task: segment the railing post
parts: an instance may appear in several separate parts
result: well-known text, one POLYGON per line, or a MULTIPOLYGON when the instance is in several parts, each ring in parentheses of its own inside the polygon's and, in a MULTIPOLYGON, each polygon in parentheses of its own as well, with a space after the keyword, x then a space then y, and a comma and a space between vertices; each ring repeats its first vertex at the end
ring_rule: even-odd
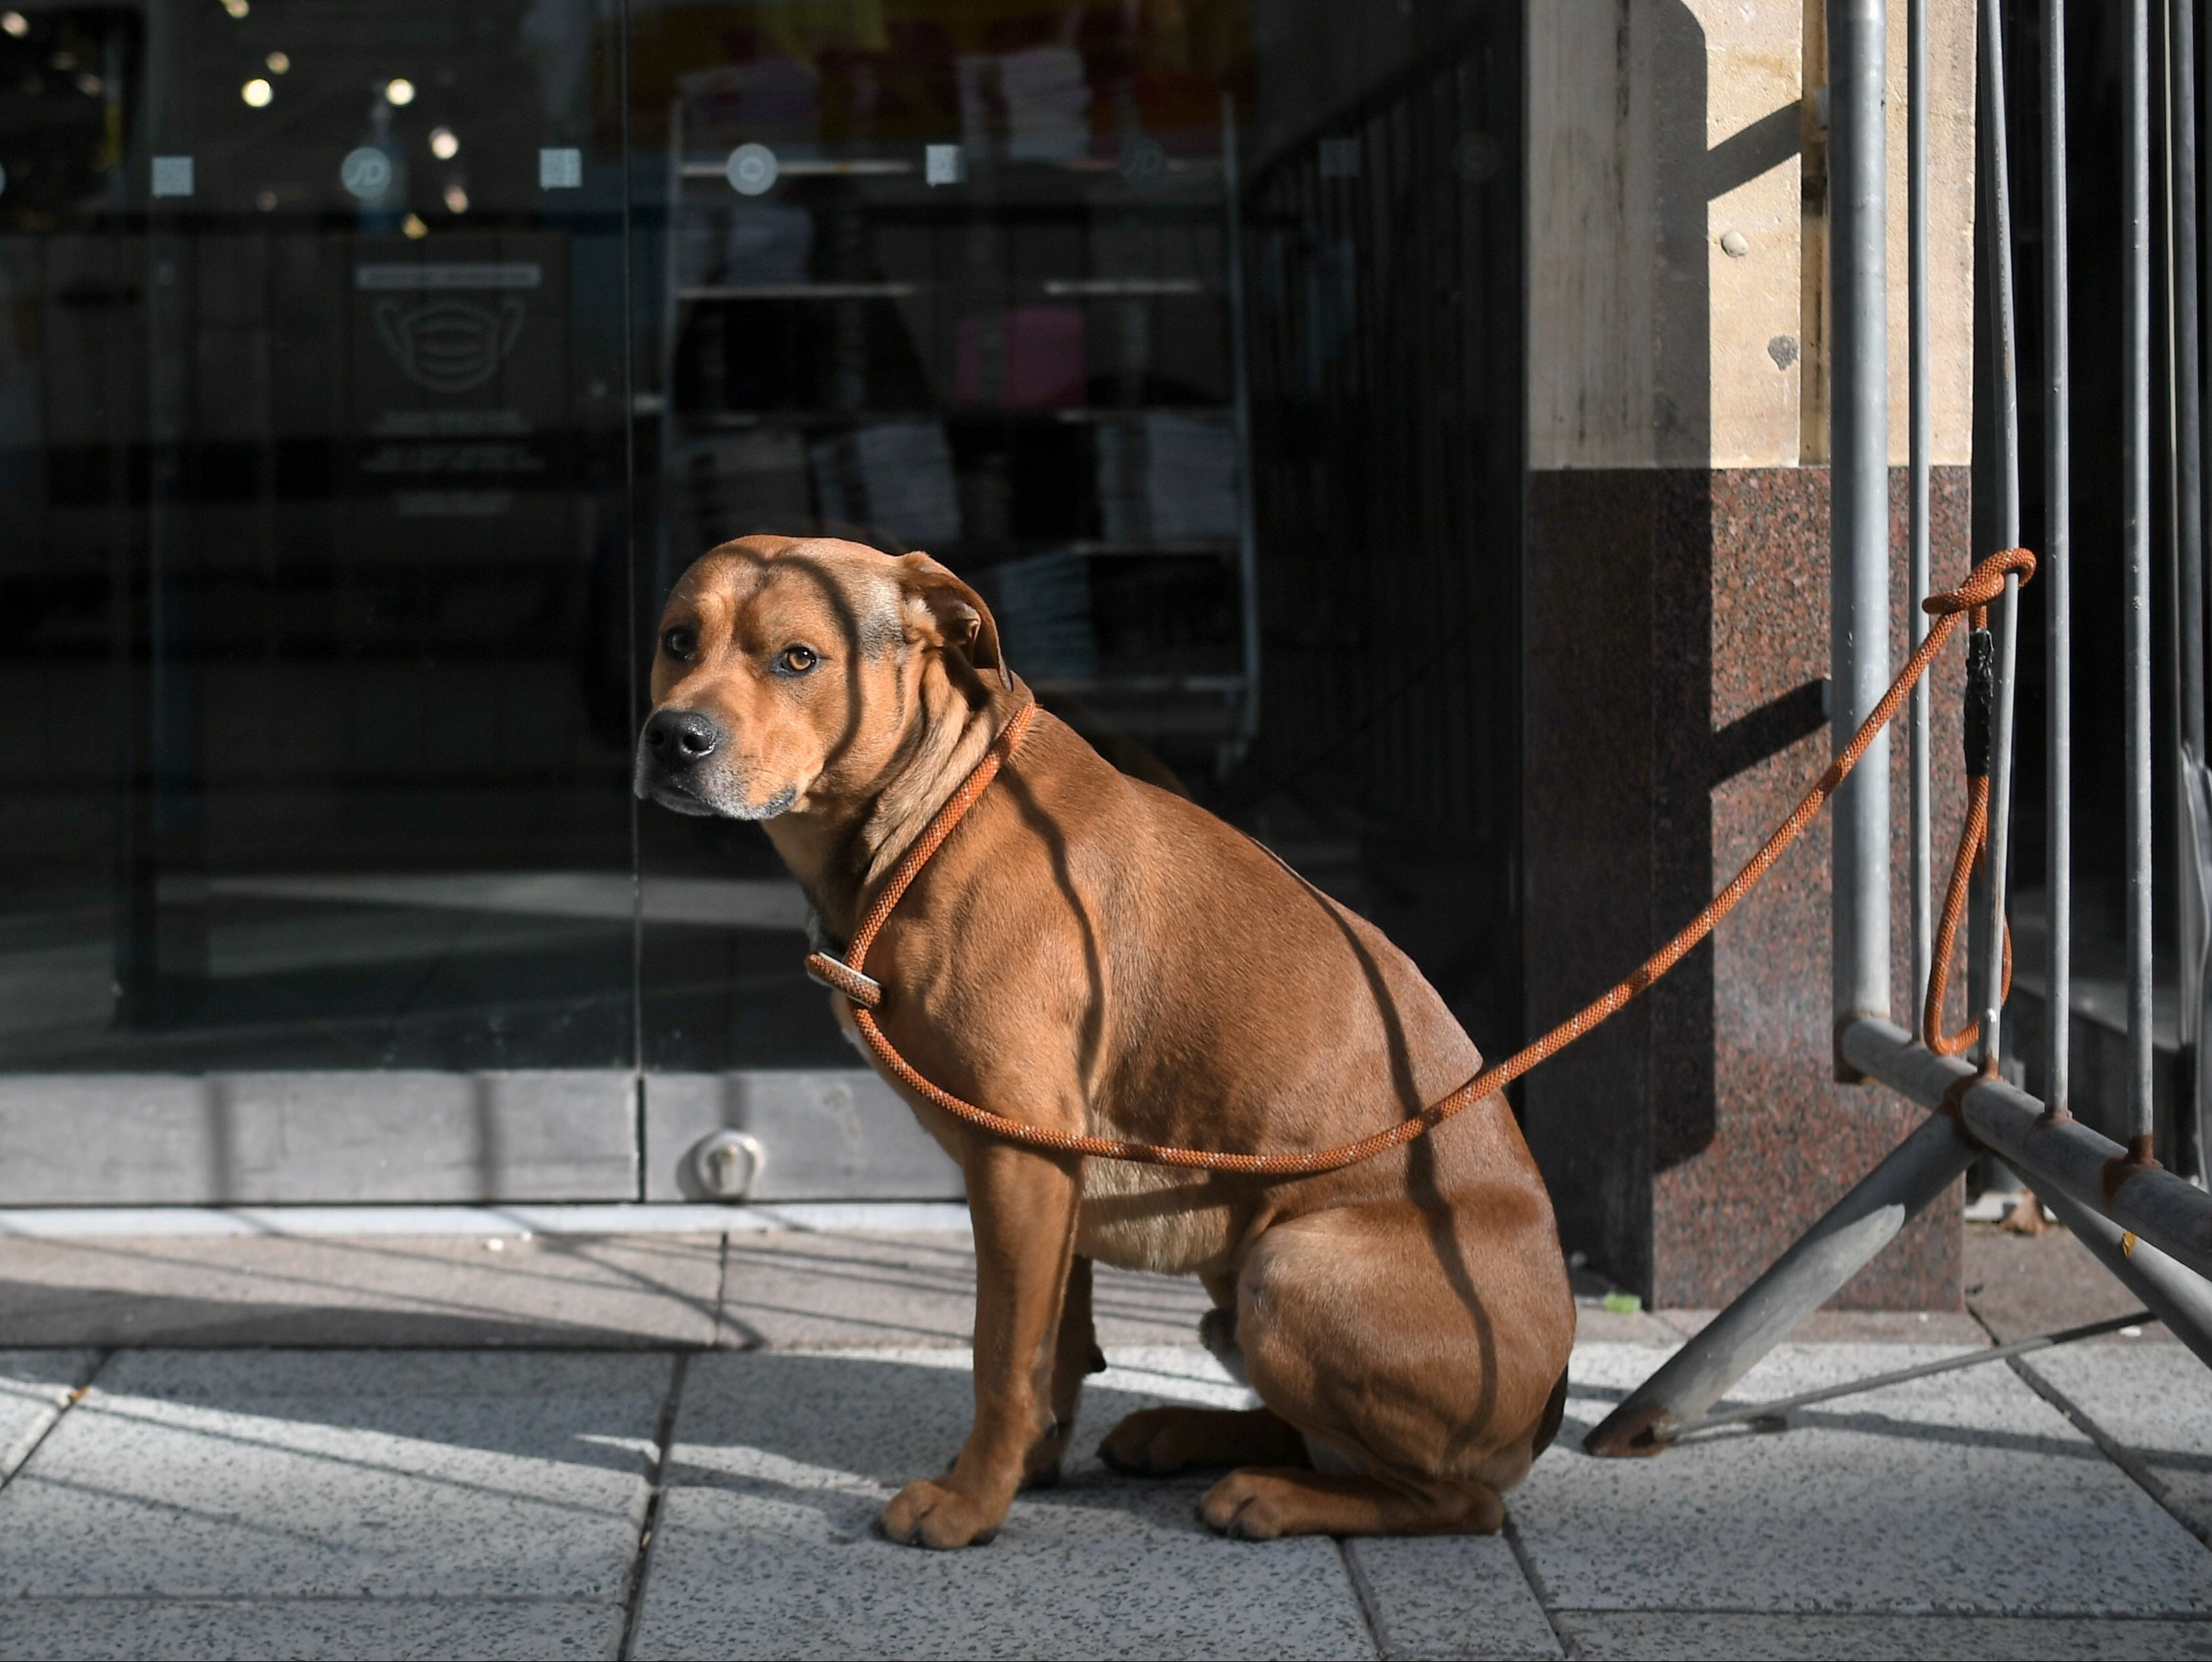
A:
MULTIPOLYGON (((1929 0, 1907 0, 1908 113, 1907 161, 1908 323, 1910 497, 1907 620, 1911 647, 1917 652, 1932 624, 1921 604, 1931 592, 1931 493, 1932 433, 1927 161, 1929 147, 1927 35, 1929 0)), ((1911 938, 1910 998, 1917 1001, 1929 983, 1934 954, 1931 714, 1929 678, 1923 676, 1909 694, 1909 882, 1911 938)))
POLYGON ((2039 570, 2045 608, 2047 910, 2045 1100, 2051 1113, 2062 1117, 2070 1112, 2071 928, 2070 449, 2068 216, 2066 130, 2065 0, 2045 0, 2044 32, 2045 481, 2045 526, 2039 570))
POLYGON ((2126 0, 2123 9, 2123 414, 2124 455, 2123 554, 2127 852, 2128 1026, 2130 1063, 2127 1129, 2130 1156, 2146 1160, 2150 1156, 2153 1124, 2153 848, 2150 603, 2150 258, 2149 52, 2147 0, 2126 0))
POLYGON ((2203 1018, 2208 908, 2212 908, 2212 794, 2208 794, 2204 644, 2203 436, 2200 356, 2195 0, 2170 0, 2165 15, 2166 239, 2168 374, 2167 487, 2171 505, 2170 563, 2174 568, 2168 624, 2172 697, 2178 972, 2183 1093, 2176 1105, 2178 1136, 2167 1159, 2199 1180, 2212 1179, 2206 1157, 2203 1117, 2206 1039, 2203 1018))
MULTIPOLYGON (((1890 679, 1888 428, 1885 83, 1887 53, 1886 0, 1829 0, 1831 265, 1833 328, 1831 498, 1832 748, 1839 752, 1883 695, 1890 679)), ((1857 1017, 1886 1015, 1890 1007, 1889 747, 1883 734, 1833 801, 1832 994, 1837 1032, 1857 1017)), ((1838 1077, 1859 1079, 1837 1050, 1838 1077)))
MULTIPOLYGON (((1997 439, 1996 515, 1998 548, 2016 546, 2020 540, 2020 460, 2008 143, 2002 7, 1999 0, 1983 0, 1980 24, 1984 119, 1981 133, 1987 207, 1985 255, 1991 275, 1997 439)), ((2013 757, 2014 697, 2019 628, 2020 582, 2009 573, 1994 613, 1998 661, 1993 688, 1987 852, 1976 977, 1969 991, 1980 1018, 1982 1052, 1991 1068, 2000 1062, 2013 757)))

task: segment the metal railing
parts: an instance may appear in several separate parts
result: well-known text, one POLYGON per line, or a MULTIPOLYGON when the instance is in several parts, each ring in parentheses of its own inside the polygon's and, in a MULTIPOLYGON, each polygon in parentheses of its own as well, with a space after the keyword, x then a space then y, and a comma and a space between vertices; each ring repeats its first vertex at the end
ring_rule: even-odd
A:
MULTIPOLYGON (((1595 1454, 1650 1453, 1666 1446, 1987 1151, 2014 1167, 2091 1251, 2209 1366, 2212 1358, 2212 1196, 2157 1164, 2153 1118, 2153 442, 2162 439, 2176 753, 2185 1041, 2202 1038, 2208 907, 2212 909, 2212 775, 2205 772, 2193 18, 2191 0, 2167 0, 2159 33, 2164 87, 2163 201, 2154 201, 2153 37, 2148 0, 2124 0, 2122 145, 2124 526, 2121 544, 2126 794, 2127 1099, 2124 1147, 2074 1118, 2069 1109, 2072 930, 2070 585, 2065 0, 2042 0, 2046 533, 2039 556, 2046 654, 2048 918, 2044 1099, 2007 1082, 2000 1073, 2020 585, 2013 577, 1995 607, 1988 856, 1972 919, 1969 998, 1982 1024, 1975 1060, 1939 1056, 1890 1020, 1887 771, 1875 752, 1838 794, 1833 859, 1834 1004, 1838 1076, 1880 1083, 1933 1111, 1922 1125, 1587 1438, 1595 1454), (2162 209, 2164 327, 2154 314, 2154 209, 2162 209), (2154 424, 2154 338, 2166 344, 2164 420, 2154 424)), ((1840 748, 1887 686, 1889 580, 1885 161, 1886 0, 1828 0, 1832 368, 1832 653, 1835 745, 1840 748)), ((2002 9, 1999 0, 1979 0, 1984 255, 1990 272, 1996 533, 2002 548, 2021 539, 2020 450, 2002 9)), ((1930 592, 1927 0, 1907 0, 1911 525, 1906 559, 1915 645, 1926 630, 1919 604, 1930 592)), ((1915 1008, 1933 969, 1930 706, 1924 680, 1909 704, 1911 903, 1915 1008)), ((2211 1090, 2194 1082, 2197 1125, 2211 1090)))

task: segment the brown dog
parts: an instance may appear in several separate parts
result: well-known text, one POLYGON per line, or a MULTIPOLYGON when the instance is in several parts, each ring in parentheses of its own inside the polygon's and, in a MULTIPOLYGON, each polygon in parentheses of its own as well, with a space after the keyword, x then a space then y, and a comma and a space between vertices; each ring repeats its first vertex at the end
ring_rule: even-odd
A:
MULTIPOLYGON (((1493 1096, 1407 1147, 1329 1175, 1273 1182, 1064 1155, 999 1141, 902 1091, 965 1174, 976 1247, 975 1422, 950 1472, 907 1485, 880 1515, 891 1538, 947 1549, 990 1538, 1018 1488, 1056 1476, 1085 1375, 1097 1366, 1090 1308, 1090 1262, 1200 1276, 1217 1305, 1200 1330, 1267 1404, 1248 1412, 1165 1408, 1130 1415, 1103 1441, 1103 1457, 1133 1472, 1237 1465, 1202 1500, 1204 1520, 1233 1536, 1486 1531, 1560 1422, 1575 1314, 1547 1194, 1503 1099, 1493 1096)), ((1040 714, 1026 740, 908 892, 866 962, 885 989, 883 1030, 926 1079, 1002 1116, 1073 1132, 1232 1151, 1299 1151, 1345 1142, 1409 1117, 1475 1073, 1479 1053, 1413 965, 1370 925, 1298 880, 1260 846, 1185 801, 1119 773, 1050 715, 1040 714)), ((639 794, 684 813, 760 819, 834 939, 850 938, 863 901, 987 751, 1020 701, 982 600, 926 555, 892 557, 848 542, 754 537, 721 546, 691 567, 667 602, 635 780, 639 794)))

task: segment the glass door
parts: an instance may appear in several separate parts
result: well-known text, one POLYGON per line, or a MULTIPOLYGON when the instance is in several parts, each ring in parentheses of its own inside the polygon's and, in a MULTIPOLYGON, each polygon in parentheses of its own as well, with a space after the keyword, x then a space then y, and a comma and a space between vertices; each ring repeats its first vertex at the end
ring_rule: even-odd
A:
POLYGON ((143 6, 42 6, 0 15, 0 443, 5 444, 5 858, 0 909, 0 1100, 12 1149, 0 1177, 7 1200, 626 1197, 635 1190, 629 519, 619 15, 583 0, 149 1, 143 6))

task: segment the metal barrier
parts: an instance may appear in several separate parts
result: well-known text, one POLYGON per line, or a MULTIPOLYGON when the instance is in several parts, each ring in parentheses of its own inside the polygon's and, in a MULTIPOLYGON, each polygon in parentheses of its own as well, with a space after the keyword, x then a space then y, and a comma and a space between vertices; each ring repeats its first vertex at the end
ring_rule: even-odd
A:
MULTIPOLYGON (((2043 0, 2047 529, 2039 570, 2046 608, 2049 892, 2045 1101, 2004 1082, 1997 1068, 2005 991, 2005 902, 2020 612, 2016 578, 1995 608, 1989 854, 1972 926, 1968 1007, 1981 1013, 1975 1062, 1938 1056, 1889 1020, 1891 881, 1887 770, 1870 753, 1839 794, 1833 848, 1834 1012, 1838 1078, 1877 1082, 1933 1111, 1926 1122, 1590 1434, 1585 1447, 1600 1455, 1656 1453, 1700 1421, 1708 1408, 1988 1150, 2017 1171, 2104 1264, 2208 1365, 2212 1365, 2212 1195, 2160 1167, 2154 1155, 2152 693, 2153 334, 2152 39, 2148 0, 2124 0, 2123 261, 2125 531, 2122 547, 2125 634, 2127 1024, 2130 1054, 2125 1147, 2075 1121, 2069 1110, 2072 858, 2064 0, 2043 0)), ((1832 260, 1834 330, 1831 652, 1834 744, 1840 749, 1888 684, 1889 560, 1884 89, 1886 0, 1828 0, 1832 260)), ((2212 773, 2205 771, 2193 0, 2168 0, 2163 19, 2166 419, 2185 1040, 2207 1035, 2207 916, 2212 916, 2212 773)), ((2020 466, 2003 43, 2000 0, 1978 0, 1982 79, 1981 165, 1998 454, 1993 473, 1999 546, 2020 540, 2020 466)), ((1918 602, 1930 592, 1926 0, 1907 0, 1911 526, 1907 557, 1915 645, 1925 632, 1918 602)), ((1910 703, 1912 961, 1917 1008, 1933 967, 1929 708, 1925 685, 1910 703)), ((2210 1068, 2198 1068, 2194 1089, 2196 1148, 2202 1165, 2210 1068)))

